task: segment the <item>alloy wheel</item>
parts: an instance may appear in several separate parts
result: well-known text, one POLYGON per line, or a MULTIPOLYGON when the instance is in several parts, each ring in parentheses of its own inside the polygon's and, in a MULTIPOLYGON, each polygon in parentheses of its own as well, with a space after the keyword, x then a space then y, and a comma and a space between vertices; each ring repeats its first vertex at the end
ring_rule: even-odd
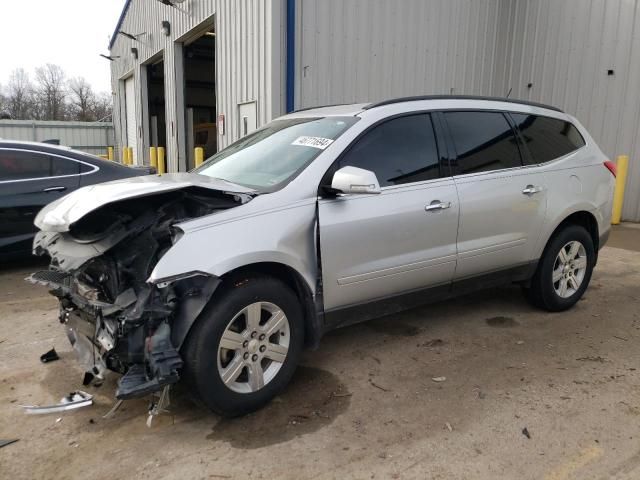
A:
POLYGON ((587 268, 587 256, 585 248, 579 241, 571 241, 564 245, 560 250, 555 260, 552 275, 552 281, 556 294, 562 298, 568 298, 575 294, 580 287, 584 279, 587 268))
POLYGON ((261 389, 271 381, 282 367, 289 351, 290 328, 288 319, 280 307, 270 302, 255 302, 245 307, 234 316, 225 329, 221 337, 217 354, 217 363, 218 373, 226 386, 233 391, 239 393, 252 393, 261 389))

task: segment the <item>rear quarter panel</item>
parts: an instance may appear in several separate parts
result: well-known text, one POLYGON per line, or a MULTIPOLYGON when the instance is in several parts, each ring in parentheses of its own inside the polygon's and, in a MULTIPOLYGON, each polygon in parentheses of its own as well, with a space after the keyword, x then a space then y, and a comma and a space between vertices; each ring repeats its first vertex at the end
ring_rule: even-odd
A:
POLYGON ((570 121, 576 125, 582 134, 586 142, 585 146, 559 159, 544 164, 539 167, 544 174, 548 197, 547 213, 540 238, 536 250, 539 259, 550 237, 559 224, 571 214, 581 211, 587 211, 594 215, 598 224, 598 232, 601 236, 610 229, 614 185, 615 179, 603 164, 607 159, 585 129, 574 118, 569 117, 570 121))

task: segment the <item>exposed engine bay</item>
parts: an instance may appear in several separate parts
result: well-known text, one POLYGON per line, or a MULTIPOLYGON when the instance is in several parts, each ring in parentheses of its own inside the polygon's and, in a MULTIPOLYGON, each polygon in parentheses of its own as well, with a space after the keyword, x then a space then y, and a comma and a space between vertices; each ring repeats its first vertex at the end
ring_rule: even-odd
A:
POLYGON ((178 351, 189 329, 208 301, 219 282, 214 276, 196 274, 170 282, 152 284, 147 281, 157 262, 181 238, 182 232, 176 224, 241 205, 253 198, 248 194, 238 194, 194 186, 178 190, 122 200, 100 206, 69 226, 68 231, 40 231, 34 242, 34 254, 51 256, 50 269, 32 274, 30 281, 48 286, 60 302, 59 317, 85 371, 84 384, 101 384, 108 369, 123 374, 119 381, 116 397, 121 400, 146 396, 178 381, 183 363, 178 351))

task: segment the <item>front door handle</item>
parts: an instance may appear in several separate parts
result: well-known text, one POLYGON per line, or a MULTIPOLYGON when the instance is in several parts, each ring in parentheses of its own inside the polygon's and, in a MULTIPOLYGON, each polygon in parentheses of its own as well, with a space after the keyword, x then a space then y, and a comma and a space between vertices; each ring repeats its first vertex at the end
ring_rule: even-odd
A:
POLYGON ((522 193, 526 195, 532 195, 540 192, 543 190, 542 187, 532 185, 528 185, 523 189, 522 193))
POLYGON ((451 206, 451 202, 443 202, 439 200, 433 200, 429 205, 425 206, 425 210, 428 212, 432 211, 436 211, 450 208, 451 206))
POLYGON ((43 192, 52 192, 65 191, 67 188, 63 186, 56 186, 52 187, 49 187, 44 189, 43 192))

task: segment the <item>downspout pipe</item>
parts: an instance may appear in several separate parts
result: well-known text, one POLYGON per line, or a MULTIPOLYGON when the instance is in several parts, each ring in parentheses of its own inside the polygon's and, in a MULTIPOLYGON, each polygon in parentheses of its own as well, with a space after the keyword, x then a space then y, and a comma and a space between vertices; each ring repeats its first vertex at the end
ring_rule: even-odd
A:
POLYGON ((296 15, 295 8, 296 0, 287 0, 286 9, 286 112, 288 113, 294 111, 295 93, 295 31, 296 15))

